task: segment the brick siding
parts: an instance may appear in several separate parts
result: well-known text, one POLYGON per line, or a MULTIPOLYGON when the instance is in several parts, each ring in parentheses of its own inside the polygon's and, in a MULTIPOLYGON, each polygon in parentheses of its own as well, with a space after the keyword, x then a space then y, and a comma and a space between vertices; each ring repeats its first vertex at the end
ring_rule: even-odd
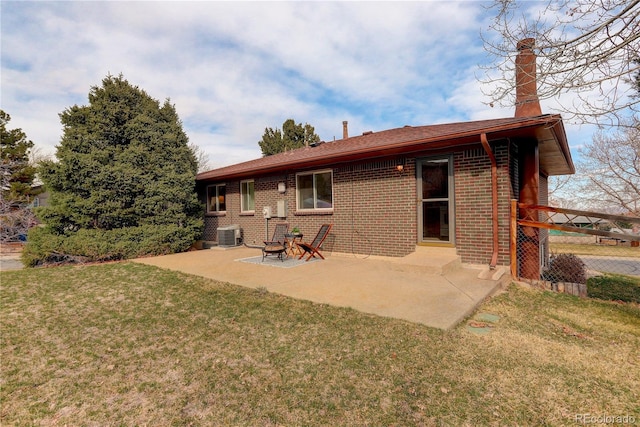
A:
MULTIPOLYGON (((322 223, 333 223, 332 230, 324 245, 325 250, 362 255, 404 256, 415 250, 416 236, 415 189, 415 174, 414 163, 405 165, 402 174, 396 170, 397 160, 386 160, 375 162, 340 166, 333 169, 333 213, 296 211, 295 173, 284 175, 261 177, 254 179, 255 199, 255 214, 240 214, 240 187, 238 181, 227 183, 227 212, 220 214, 205 214, 205 228, 202 239, 217 241, 217 228, 237 223, 241 227, 244 241, 248 244, 261 244, 266 235, 266 221, 262 216, 263 206, 271 206, 274 217, 268 221, 270 235, 276 222, 284 221, 289 223, 291 229, 297 226, 304 235, 304 240, 313 240, 322 223), (286 200, 287 218, 275 218, 278 200, 286 200), (286 191, 283 195, 276 190, 279 182, 286 182, 286 191)), ((201 200, 205 203, 206 185, 202 184, 200 188, 201 200)))
MULTIPOLYGON (((255 214, 240 214, 240 182, 227 182, 227 212, 219 215, 206 214, 203 240, 217 240, 217 228, 235 223, 241 227, 244 241, 249 244, 261 244, 266 236, 266 222, 262 215, 263 206, 271 206, 275 217, 278 200, 285 200, 287 205, 287 218, 271 218, 268 223, 270 236, 276 222, 285 221, 301 230, 306 241, 312 240, 322 223, 333 223, 333 228, 324 245, 326 251, 349 253, 362 257, 369 255, 404 256, 413 252, 418 240, 417 207, 416 158, 425 157, 428 153, 419 153, 415 157, 402 159, 392 158, 359 163, 339 165, 333 168, 333 213, 296 212, 296 174, 290 173, 256 178, 254 182, 255 194, 255 214), (283 195, 276 190, 279 182, 286 182, 286 191, 283 195), (401 173, 396 169, 397 163, 403 163, 404 169, 401 173)), ((455 246, 464 263, 489 264, 492 253, 492 216, 491 163, 480 144, 453 154, 455 201, 455 246)), ((509 218, 510 200, 517 197, 517 146, 505 141, 493 144, 498 167, 499 219, 499 265, 509 265, 509 218)), ((200 183, 200 192, 203 203, 207 184, 200 183)))
MULTIPOLYGON (((454 155, 455 194, 456 200, 456 248, 463 262, 474 264, 489 264, 493 251, 491 161, 482 147, 465 150, 454 155)), ((497 166, 498 188, 498 226, 499 234, 498 265, 509 265, 509 237, 510 201, 517 193, 517 177, 512 177, 517 171, 517 151, 514 152, 514 146, 505 141, 492 144, 497 166)))

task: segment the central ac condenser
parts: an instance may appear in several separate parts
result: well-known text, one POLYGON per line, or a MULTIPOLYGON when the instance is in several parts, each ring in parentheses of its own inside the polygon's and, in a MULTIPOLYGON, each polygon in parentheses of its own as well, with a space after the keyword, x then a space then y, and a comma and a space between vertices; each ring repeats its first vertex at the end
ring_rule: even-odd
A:
POLYGON ((241 231, 239 225, 235 224, 237 225, 233 225, 222 227, 217 228, 218 246, 238 246, 241 242, 241 231))

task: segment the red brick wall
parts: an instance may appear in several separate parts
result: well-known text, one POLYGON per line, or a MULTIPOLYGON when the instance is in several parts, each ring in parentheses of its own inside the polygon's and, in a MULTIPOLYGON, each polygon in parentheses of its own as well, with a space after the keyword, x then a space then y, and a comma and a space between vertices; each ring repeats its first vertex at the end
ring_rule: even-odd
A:
POLYGON ((459 152, 454 155, 454 174, 456 217, 456 245, 458 254, 467 262, 482 264, 489 262, 491 255, 491 235, 492 231, 491 218, 491 164, 483 149, 480 147, 459 152))
MULTIPOLYGON (((254 242, 260 236, 260 241, 264 240, 264 220, 262 216, 262 206, 258 209, 258 200, 256 200, 256 209, 254 214, 245 214, 240 212, 240 181, 225 182, 226 188, 226 211, 221 213, 205 214, 205 225, 202 239, 209 241, 217 241, 217 228, 234 224, 238 224, 243 232, 243 239, 247 242, 254 242), (262 228, 262 235, 255 234, 262 228)), ((258 192, 258 186, 261 181, 255 180, 256 192, 256 197, 258 192)), ((199 190, 201 194, 206 193, 206 185, 199 190)), ((203 195, 202 202, 205 203, 203 195)))
MULTIPOLYGON (((271 206, 275 216, 278 199, 287 201, 287 217, 269 219, 269 235, 277 221, 287 221, 291 228, 298 227, 304 234, 304 240, 312 240, 322 223, 333 223, 333 228, 325 243, 325 250, 353 254, 362 257, 369 255, 404 256, 414 251, 417 241, 417 204, 415 158, 425 157, 429 152, 404 159, 385 159, 361 163, 340 165, 333 168, 333 184, 334 210, 330 213, 296 212, 295 173, 255 178, 255 214, 240 215, 239 181, 227 183, 227 213, 218 216, 206 215, 204 240, 217 240, 216 227, 237 224, 242 228, 244 241, 249 244, 260 244, 265 238, 266 226, 261 211, 265 205, 271 206), (286 194, 277 193, 278 182, 286 182, 286 194), (397 163, 404 163, 403 173, 396 169, 397 163)), ((455 246, 464 263, 489 264, 492 253, 492 234, 491 163, 480 144, 453 154, 455 201, 455 246)), ((517 147, 504 143, 493 144, 498 166, 499 218, 499 265, 509 265, 509 201, 517 192, 517 177, 512 176, 517 170, 517 147)))
POLYGON ((344 166, 334 171, 334 184, 335 206, 334 220, 336 229, 336 251, 364 255, 405 256, 415 250, 417 231, 415 164, 414 159, 406 160, 391 159, 344 166), (395 167, 402 162, 405 169, 400 173, 395 167))
MULTIPOLYGON (((322 223, 333 223, 333 228, 325 243, 325 250, 363 255, 404 256, 414 251, 416 243, 415 172, 413 161, 405 163, 403 173, 395 169, 399 161, 392 159, 358 164, 340 166, 333 168, 333 212, 296 212, 295 173, 254 179, 255 193, 255 214, 240 214, 239 181, 227 183, 227 213, 205 215, 204 240, 217 241, 217 228, 238 223, 243 231, 244 241, 249 244, 261 244, 266 234, 266 225, 262 215, 263 206, 271 206, 275 216, 278 200, 287 200, 287 217, 269 219, 269 235, 278 221, 287 221, 291 228, 298 227, 304 235, 304 240, 313 240, 322 223), (286 194, 277 193, 278 182, 286 182, 286 194)), ((204 194, 206 185, 202 184, 200 194, 204 194)))
MULTIPOLYGON (((454 154, 454 172, 456 207, 456 248, 463 262, 474 264, 489 264, 493 251, 492 222, 492 198, 491 163, 489 158, 482 147, 478 146, 454 154)), ((498 265, 509 265, 509 218, 510 200, 513 196, 513 181, 510 174, 510 169, 512 153, 508 144, 504 143, 492 144, 497 165, 498 187, 498 222, 499 232, 498 265)))

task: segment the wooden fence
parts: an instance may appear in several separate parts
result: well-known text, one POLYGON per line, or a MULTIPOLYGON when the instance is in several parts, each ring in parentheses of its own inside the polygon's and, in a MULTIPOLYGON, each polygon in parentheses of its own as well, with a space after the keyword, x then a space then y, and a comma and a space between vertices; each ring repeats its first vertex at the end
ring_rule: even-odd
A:
MULTIPOLYGON (((541 234, 547 234, 549 230, 556 230, 584 235, 600 236, 600 242, 604 244, 613 242, 626 244, 633 248, 640 246, 640 218, 602 213, 561 208, 539 205, 528 205, 512 200, 511 205, 510 236, 510 251, 511 273, 514 278, 530 280, 541 280, 543 259, 548 258, 549 253, 541 253, 541 234), (620 225, 632 225, 633 231, 628 231, 620 225)), ((640 258, 640 247, 637 252, 640 258)))

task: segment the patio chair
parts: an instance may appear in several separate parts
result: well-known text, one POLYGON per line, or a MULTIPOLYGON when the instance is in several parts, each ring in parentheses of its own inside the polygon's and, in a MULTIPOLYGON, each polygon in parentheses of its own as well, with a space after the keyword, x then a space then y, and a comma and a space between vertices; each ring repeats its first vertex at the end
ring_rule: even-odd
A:
POLYGON ((268 241, 264 241, 264 245, 265 245, 262 249, 263 259, 262 257, 263 262, 265 257, 271 255, 276 255, 283 262, 286 255, 286 248, 285 244, 286 240, 285 234, 288 232, 289 224, 287 223, 278 223, 275 227, 272 239, 268 241))
POLYGON ((311 243, 301 242, 297 243, 298 247, 304 250, 298 259, 302 259, 303 256, 308 255, 305 261, 309 261, 313 257, 318 256, 322 259, 324 259, 323 255, 321 254, 319 250, 323 242, 327 238, 328 234, 332 227, 332 224, 322 224, 316 236, 311 243))

